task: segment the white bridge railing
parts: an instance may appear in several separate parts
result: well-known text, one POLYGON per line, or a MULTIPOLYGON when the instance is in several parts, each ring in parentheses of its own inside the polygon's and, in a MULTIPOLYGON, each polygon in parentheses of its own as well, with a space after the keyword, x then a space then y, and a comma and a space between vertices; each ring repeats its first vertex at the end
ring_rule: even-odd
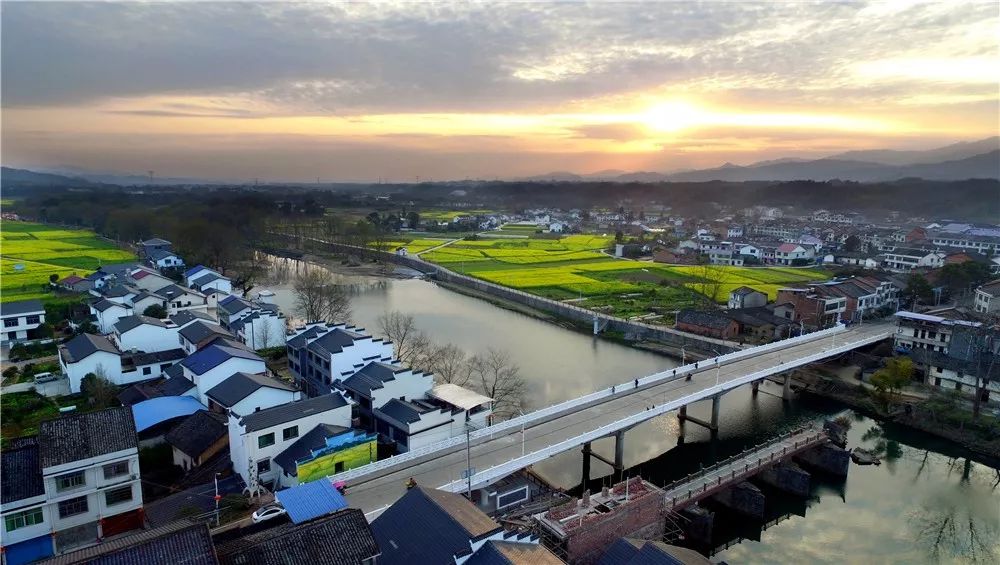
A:
MULTIPOLYGON (((743 350, 732 352, 713 359, 708 359, 638 379, 639 388, 683 378, 694 372, 714 368, 716 362, 723 365, 768 352, 786 348, 848 332, 842 324, 834 327, 743 350)), ((599 400, 630 393, 636 390, 634 380, 559 403, 479 429, 468 435, 471 442, 512 432, 539 421, 577 410, 599 400)), ((457 436, 328 477, 333 482, 347 481, 372 474, 396 466, 401 466, 432 454, 449 450, 465 444, 466 437, 457 436)), ((765 377, 811 361, 801 363, 785 363, 767 370, 765 377)), ((695 399, 687 399, 682 405, 714 395, 704 390, 694 393, 695 399)), ((745 377, 731 380, 723 384, 738 382, 733 388, 762 377, 756 377, 746 381, 745 377)), ((884 334, 880 334, 866 342, 871 343, 886 338, 888 331, 884 334)), ((834 354, 825 352, 819 359, 834 354)), ((860 346, 855 344, 844 351, 860 346)))
MULTIPOLYGON (((610 435, 620 430, 629 428, 653 418, 700 400, 714 396, 768 376, 852 350, 856 348, 882 340, 890 333, 887 331, 829 348, 817 353, 782 363, 778 366, 765 369, 721 383, 623 418, 595 429, 483 470, 474 474, 471 483, 473 488, 489 484, 516 471, 578 446, 610 435)), ((461 479, 438 487, 453 492, 459 492, 469 487, 468 479, 461 479)))

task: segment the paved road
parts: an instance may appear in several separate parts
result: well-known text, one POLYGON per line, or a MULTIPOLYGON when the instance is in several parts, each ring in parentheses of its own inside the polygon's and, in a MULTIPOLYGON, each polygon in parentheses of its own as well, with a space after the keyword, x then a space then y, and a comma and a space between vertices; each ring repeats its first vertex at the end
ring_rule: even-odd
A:
MULTIPOLYGON (((682 378, 638 388, 628 388, 600 403, 547 421, 528 425, 523 434, 517 428, 470 446, 471 464, 478 474, 484 470, 581 435, 630 416, 649 410, 650 406, 661 405, 716 386, 716 380, 723 383, 763 370, 781 371, 783 367, 793 368, 796 359, 823 352, 851 341, 887 335, 892 329, 891 324, 882 323, 859 326, 831 337, 810 341, 723 365, 719 369, 709 366, 696 372, 690 382, 682 378)), ((380 510, 405 494, 405 481, 411 476, 420 484, 438 487, 462 479, 467 466, 465 449, 460 449, 410 466, 387 470, 383 474, 348 481, 347 499, 351 506, 369 513, 380 510)))

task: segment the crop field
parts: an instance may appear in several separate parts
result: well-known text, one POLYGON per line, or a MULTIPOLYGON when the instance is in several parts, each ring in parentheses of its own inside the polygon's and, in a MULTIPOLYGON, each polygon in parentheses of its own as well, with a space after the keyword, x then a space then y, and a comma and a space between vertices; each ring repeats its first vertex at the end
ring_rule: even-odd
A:
POLYGON ((510 239, 459 241, 422 255, 424 259, 483 280, 558 300, 581 299, 580 306, 606 309, 624 317, 695 306, 707 299, 721 303, 727 302, 730 291, 740 286, 749 286, 766 293, 772 301, 781 287, 830 278, 824 270, 777 267, 669 266, 650 262, 616 259, 600 252, 611 244, 611 239, 605 236, 572 235, 557 239, 510 239))
POLYGON ((2 302, 47 297, 46 287, 50 276, 54 274, 60 278, 73 274, 83 276, 97 269, 100 265, 125 262, 135 260, 135 256, 96 236, 93 232, 86 230, 70 230, 27 222, 4 221, 0 226, 0 290, 2 302))
POLYGON ((484 209, 477 209, 473 210, 427 210, 419 212, 420 217, 425 220, 446 221, 451 221, 455 218, 461 216, 467 216, 486 215, 494 213, 493 211, 484 209))
POLYGON ((386 242, 386 250, 393 251, 398 247, 406 247, 408 254, 414 254, 446 243, 451 240, 449 239, 419 238, 421 239, 392 241, 386 242))

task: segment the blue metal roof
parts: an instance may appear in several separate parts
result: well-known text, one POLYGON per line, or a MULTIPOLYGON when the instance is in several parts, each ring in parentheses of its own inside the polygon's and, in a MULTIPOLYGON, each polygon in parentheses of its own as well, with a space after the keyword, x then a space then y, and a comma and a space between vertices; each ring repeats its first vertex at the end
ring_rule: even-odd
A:
POLYGON ((220 345, 210 345, 192 354, 183 360, 181 364, 196 374, 201 375, 225 362, 229 359, 236 357, 251 360, 264 361, 254 353, 246 350, 220 345))
POLYGON ((280 504, 287 510, 289 516, 293 523, 298 524, 317 517, 332 513, 347 507, 347 502, 329 480, 321 479, 276 492, 275 496, 280 504))
POLYGON ((137 432, 141 432, 153 426, 173 418, 190 415, 200 410, 208 409, 196 399, 189 396, 164 396, 143 401, 133 405, 132 410, 137 432))
POLYGON ((184 277, 187 278, 200 271, 207 269, 203 265, 199 264, 189 269, 184 272, 184 277))

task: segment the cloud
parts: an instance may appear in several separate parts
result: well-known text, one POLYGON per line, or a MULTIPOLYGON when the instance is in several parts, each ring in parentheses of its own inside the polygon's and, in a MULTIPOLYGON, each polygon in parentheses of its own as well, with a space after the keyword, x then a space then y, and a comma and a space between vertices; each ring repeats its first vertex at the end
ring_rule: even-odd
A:
POLYGON ((628 141, 647 138, 650 135, 647 129, 637 124, 621 123, 613 123, 611 124, 585 124, 569 128, 573 132, 579 137, 583 138, 619 141, 628 141))
POLYGON ((856 75, 879 61, 920 60, 932 48, 942 69, 950 59, 997 58, 996 42, 983 25, 997 25, 995 5, 981 4, 920 4, 899 9, 891 18, 874 15, 870 6, 853 3, 649 3, 644 5, 555 3, 448 5, 433 4, 135 3, 38 3, 6 3, 2 25, 3 98, 5 107, 88 103, 95 100, 169 94, 239 96, 260 99, 289 111, 344 115, 382 111, 503 110, 550 108, 596 98, 660 89, 667 93, 693 83, 741 84, 747 88, 780 88, 808 100, 846 86, 880 86, 911 77, 856 75))

